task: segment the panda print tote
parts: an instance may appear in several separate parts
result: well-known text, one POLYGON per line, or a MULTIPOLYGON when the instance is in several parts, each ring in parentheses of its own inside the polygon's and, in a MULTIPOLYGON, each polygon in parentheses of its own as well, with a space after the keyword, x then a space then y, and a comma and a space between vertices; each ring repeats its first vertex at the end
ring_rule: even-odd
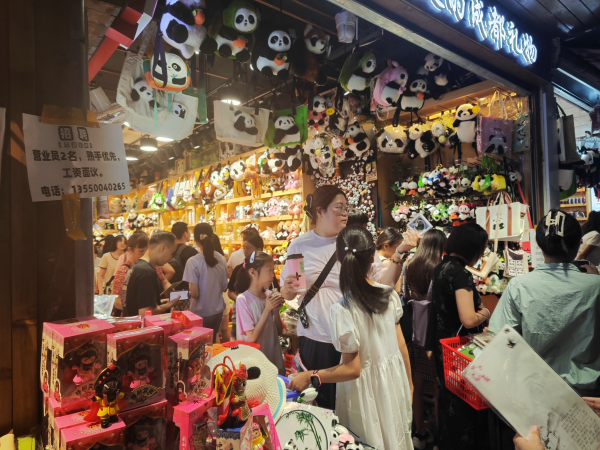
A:
POLYGON ((219 141, 239 144, 244 146, 257 147, 262 146, 265 139, 265 135, 267 131, 269 119, 269 110, 265 109, 240 106, 235 106, 218 100, 214 102, 214 120, 216 136, 219 141))
POLYGON ((294 145, 302 145, 308 138, 308 126, 307 124, 308 110, 307 104, 290 109, 281 110, 273 112, 269 119, 267 132, 263 144, 269 148, 275 148, 294 145))
POLYGON ((477 151, 481 154, 496 154, 509 157, 512 151, 513 126, 514 121, 508 119, 508 115, 503 96, 499 91, 495 92, 490 100, 488 116, 479 115, 478 124, 478 128, 476 140, 477 144, 477 151), (496 97, 498 95, 501 117, 495 117, 492 115, 496 97))

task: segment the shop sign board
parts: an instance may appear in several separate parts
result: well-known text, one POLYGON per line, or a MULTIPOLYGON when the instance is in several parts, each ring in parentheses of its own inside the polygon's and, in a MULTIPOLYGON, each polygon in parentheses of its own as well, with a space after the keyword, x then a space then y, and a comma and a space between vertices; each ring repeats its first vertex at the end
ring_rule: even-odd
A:
POLYGON ((430 5, 438 12, 448 14, 457 22, 465 20, 468 28, 473 29, 480 41, 487 41, 498 51, 503 49, 508 53, 522 59, 524 65, 530 65, 537 61, 538 52, 531 36, 527 33, 519 32, 514 23, 498 12, 496 6, 486 6, 482 0, 429 0, 430 5))
POLYGON ((83 198, 126 194, 130 192, 130 185, 121 126, 116 124, 100 124, 100 128, 94 128, 71 125, 58 125, 41 123, 38 116, 23 114, 23 127, 29 184, 33 202, 56 200, 60 200, 62 195, 77 193, 83 198))

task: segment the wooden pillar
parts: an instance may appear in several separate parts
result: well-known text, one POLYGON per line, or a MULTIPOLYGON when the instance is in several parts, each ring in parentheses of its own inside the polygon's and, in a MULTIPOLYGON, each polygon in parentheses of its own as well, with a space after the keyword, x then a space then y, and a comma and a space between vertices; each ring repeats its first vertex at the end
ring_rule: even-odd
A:
POLYGON ((91 313, 93 304, 93 260, 91 226, 91 200, 82 200, 81 224, 89 240, 76 242, 65 235, 61 201, 32 203, 29 190, 22 127, 22 113, 41 115, 43 104, 88 109, 86 25, 83 0, 20 0, 0 0, 0 58, 4 63, 0 75, 0 106, 7 108, 7 128, 3 149, 0 185, 0 247, 3 253, 0 262, 0 388, 2 403, 0 410, 0 435, 13 429, 17 435, 29 432, 42 418, 42 398, 39 386, 39 351, 42 323, 91 313))

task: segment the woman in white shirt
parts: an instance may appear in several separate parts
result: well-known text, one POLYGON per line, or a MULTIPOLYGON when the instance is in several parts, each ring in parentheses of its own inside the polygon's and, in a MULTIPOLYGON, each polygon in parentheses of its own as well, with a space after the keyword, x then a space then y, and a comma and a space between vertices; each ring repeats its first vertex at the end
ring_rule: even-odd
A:
POLYGON ((583 237, 581 243, 577 260, 588 260, 592 265, 596 266, 600 265, 600 212, 596 211, 591 211, 587 220, 582 226, 583 237))
MULTIPOLYGON (((336 238, 339 232, 346 227, 348 216, 348 203, 344 192, 335 185, 325 185, 315 190, 314 194, 307 196, 307 204, 304 209, 315 228, 293 240, 288 247, 288 255, 299 254, 303 255, 307 291, 316 281, 335 251, 336 238)), ((308 370, 326 369, 338 365, 342 354, 336 350, 332 342, 332 334, 330 318, 330 309, 342 296, 339 282, 340 274, 340 263, 336 261, 320 289, 305 309, 309 324, 307 329, 299 321, 297 331, 300 338, 299 349, 302 362, 308 370)), ((394 286, 401 273, 401 263, 404 259, 404 253, 413 247, 403 248, 401 243, 394 256, 394 262, 378 279, 381 284, 394 286)), ((290 300, 295 298, 297 286, 295 276, 290 274, 289 265, 287 261, 281 273, 281 294, 284 299, 290 300)), ((329 409, 335 409, 335 398, 336 388, 335 384, 327 384, 320 387, 317 402, 319 406, 329 409)), ((300 295, 299 304, 303 302, 306 291, 300 295)))
POLYGON ((122 254, 123 255, 127 248, 126 239, 122 234, 115 237, 111 236, 106 237, 103 253, 98 269, 98 274, 97 283, 99 295, 111 294, 112 290, 112 280, 117 266, 117 262, 122 254))

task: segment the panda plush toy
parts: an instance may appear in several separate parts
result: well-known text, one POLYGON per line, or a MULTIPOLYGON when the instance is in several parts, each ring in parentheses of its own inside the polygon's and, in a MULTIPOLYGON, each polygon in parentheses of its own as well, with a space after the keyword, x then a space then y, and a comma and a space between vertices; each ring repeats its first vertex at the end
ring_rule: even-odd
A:
POLYGON ((278 148, 276 152, 272 153, 272 158, 280 162, 278 165, 280 170, 285 174, 291 171, 295 171, 301 167, 302 163, 302 145, 294 145, 292 146, 287 146, 278 148))
POLYGON ((418 118, 418 111, 423 107, 428 89, 428 82, 426 77, 421 75, 415 75, 410 81, 406 90, 402 94, 400 101, 400 107, 402 111, 413 112, 417 113, 418 118))
POLYGON ((292 55, 291 73, 298 78, 296 85, 296 93, 301 104, 309 98, 311 90, 315 84, 321 86, 325 85, 327 81, 327 76, 323 68, 329 54, 330 48, 330 36, 322 30, 314 27, 308 23, 302 36, 297 37, 293 42, 291 51, 292 55))
POLYGON ((291 53, 290 51, 292 42, 288 33, 279 27, 272 25, 263 25, 257 33, 256 43, 252 52, 252 56, 251 63, 254 71, 260 74, 265 78, 270 79, 276 77, 281 80, 286 80, 289 75, 289 71, 291 60, 291 53))
POLYGON ((259 14, 253 5, 246 0, 234 0, 223 10, 219 11, 215 17, 209 29, 208 34, 210 36, 205 39, 200 48, 202 53, 209 54, 213 53, 226 58, 235 59, 241 62, 246 62, 250 60, 252 51, 254 44, 254 33, 257 29, 259 24, 259 14))
MULTIPOLYGON (((134 84, 130 94, 131 100, 134 102, 144 101, 147 102, 150 108, 154 110, 155 103, 154 96, 154 92, 153 88, 149 85, 145 78, 139 77, 134 82, 134 84)), ((160 109, 160 103, 156 101, 156 106, 160 109)))
POLYGON ((308 126, 320 126, 325 125, 325 121, 326 117, 325 111, 327 107, 327 102, 325 98, 319 95, 315 95, 313 99, 312 110, 308 110, 308 126))
POLYGON ((371 106, 371 110, 374 111, 379 107, 381 108, 396 107, 401 94, 406 90, 406 84, 408 80, 408 72, 395 61, 388 61, 389 66, 386 68, 377 76, 373 93, 371 106))
POLYGON ((234 128, 238 131, 242 133, 246 133, 255 136, 258 134, 258 130, 255 116, 241 110, 236 110, 234 113, 235 120, 234 124, 234 128))
POLYGON ((418 71, 422 74, 427 75, 430 80, 433 80, 433 86, 430 86, 431 93, 434 98, 438 98, 445 93, 452 83, 452 73, 450 63, 443 58, 430 52, 425 58, 423 67, 418 71))
POLYGON ((361 159, 366 160, 369 155, 370 157, 370 141, 363 128, 359 125, 358 121, 348 127, 344 136, 344 145, 346 149, 344 153, 344 160, 350 160, 361 159))
POLYGON ((341 71, 339 78, 340 86, 347 92, 353 92, 358 93, 362 92, 370 86, 376 66, 376 57, 371 51, 364 54, 356 52, 348 56, 341 71))
POLYGON ((439 143, 433 134, 429 125, 425 124, 415 124, 409 128, 409 136, 412 141, 414 141, 414 147, 416 152, 421 158, 425 158, 439 148, 439 143))
POLYGON ((397 154, 402 154, 406 151, 408 140, 405 130, 401 127, 393 127, 392 125, 388 125, 379 131, 376 136, 377 147, 382 153, 397 154))
POLYGON ((273 139, 273 143, 277 145, 296 142, 300 142, 300 132, 299 128, 296 123, 294 117, 290 115, 283 115, 285 116, 280 116, 274 119, 275 133, 273 139))
POLYGON ((195 53, 199 52, 200 47, 207 34, 206 29, 203 25, 205 20, 205 16, 203 11, 206 7, 205 0, 167 0, 164 12, 160 22, 160 29, 163 35, 163 39, 169 44, 180 51, 182 55, 185 59, 190 59, 195 53))
POLYGON ((456 147, 460 146, 461 143, 471 143, 474 149, 475 145, 477 126, 477 121, 479 113, 479 106, 469 103, 460 105, 456 110, 455 119, 453 126, 455 128, 455 132, 450 139, 451 143, 456 147))
POLYGON ((303 160, 307 162, 307 168, 305 172, 307 175, 312 176, 317 172, 318 172, 319 166, 318 154, 321 152, 321 148, 323 147, 323 143, 322 139, 318 137, 314 137, 306 141, 303 146, 303 160))

